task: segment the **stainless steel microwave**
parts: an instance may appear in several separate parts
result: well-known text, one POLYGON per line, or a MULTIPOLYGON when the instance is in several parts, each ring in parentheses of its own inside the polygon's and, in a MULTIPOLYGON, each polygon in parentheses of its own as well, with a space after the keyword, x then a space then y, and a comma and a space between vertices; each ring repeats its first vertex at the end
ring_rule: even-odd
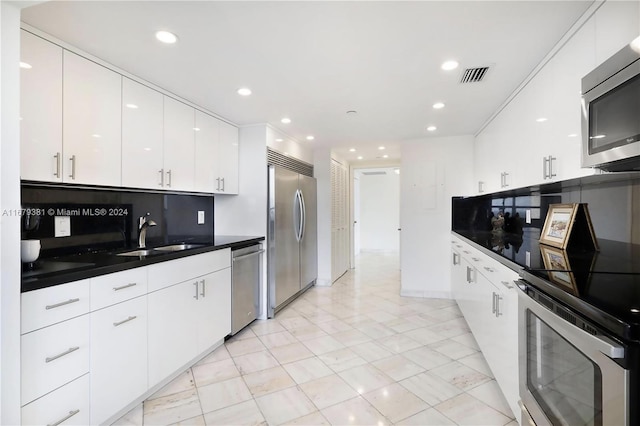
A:
POLYGON ((595 167, 609 171, 629 171, 640 170, 640 36, 600 65, 582 79, 582 167, 595 167))

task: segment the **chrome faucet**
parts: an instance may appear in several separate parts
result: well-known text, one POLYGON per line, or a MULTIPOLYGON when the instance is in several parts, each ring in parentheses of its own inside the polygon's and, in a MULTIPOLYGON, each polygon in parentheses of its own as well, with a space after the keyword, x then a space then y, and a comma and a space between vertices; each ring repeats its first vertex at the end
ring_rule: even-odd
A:
POLYGON ((139 225, 138 229, 139 233, 139 248, 146 248, 146 236, 147 228, 153 226, 158 225, 152 220, 148 219, 149 214, 151 213, 147 213, 143 216, 139 217, 139 225))

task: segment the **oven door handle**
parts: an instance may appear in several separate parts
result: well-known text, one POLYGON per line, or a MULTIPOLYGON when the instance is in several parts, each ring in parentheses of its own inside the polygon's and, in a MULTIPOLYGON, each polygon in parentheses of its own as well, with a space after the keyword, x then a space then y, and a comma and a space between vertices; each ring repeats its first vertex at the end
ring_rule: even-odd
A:
POLYGON ((518 291, 522 307, 530 310, 537 316, 548 324, 553 328, 568 341, 584 350, 593 352, 597 351, 613 359, 622 359, 625 355, 625 348, 606 336, 595 336, 581 329, 565 320, 537 302, 522 291, 518 291))

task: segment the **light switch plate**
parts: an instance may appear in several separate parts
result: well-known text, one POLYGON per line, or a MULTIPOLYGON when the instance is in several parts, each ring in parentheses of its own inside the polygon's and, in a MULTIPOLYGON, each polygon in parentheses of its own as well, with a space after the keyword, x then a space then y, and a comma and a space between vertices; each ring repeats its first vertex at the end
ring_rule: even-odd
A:
POLYGON ((70 216, 54 216, 54 237, 65 237, 71 235, 70 224, 70 216))
POLYGON ((205 224, 205 211, 198 211, 197 222, 200 226, 200 224, 205 224))
POLYGON ((527 224, 531 224, 531 210, 527 209, 526 212, 526 222, 527 224))

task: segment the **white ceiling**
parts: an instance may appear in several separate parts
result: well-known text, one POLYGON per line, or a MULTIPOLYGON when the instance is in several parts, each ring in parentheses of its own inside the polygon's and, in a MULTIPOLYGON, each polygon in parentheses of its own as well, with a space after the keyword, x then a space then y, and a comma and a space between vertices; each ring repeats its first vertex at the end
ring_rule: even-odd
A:
POLYGON ((304 143, 333 148, 350 161, 360 154, 368 161, 384 153, 376 148, 383 144, 390 159, 399 158, 399 140, 427 137, 426 125, 438 126, 429 136, 446 136, 475 133, 553 47, 592 2, 588 1, 447 1, 408 2, 260 1, 256 2, 182 1, 53 1, 22 9, 22 21, 210 110, 238 124, 270 123, 304 143), (458 84, 463 68, 491 66, 482 83, 458 84), (155 40, 154 32, 162 28, 179 36, 177 45, 163 45, 155 40), (442 61, 456 58, 462 67, 449 73, 440 69, 442 61), (250 87, 254 93, 245 99, 236 94, 237 88, 250 87), (431 105, 439 100, 447 106, 435 111, 431 105), (280 124, 283 116, 291 117, 292 124, 280 124), (304 141, 308 134, 316 136, 313 142, 304 141), (347 116, 347 110, 357 110, 357 114, 347 116), (358 152, 347 152, 353 146, 358 152))

